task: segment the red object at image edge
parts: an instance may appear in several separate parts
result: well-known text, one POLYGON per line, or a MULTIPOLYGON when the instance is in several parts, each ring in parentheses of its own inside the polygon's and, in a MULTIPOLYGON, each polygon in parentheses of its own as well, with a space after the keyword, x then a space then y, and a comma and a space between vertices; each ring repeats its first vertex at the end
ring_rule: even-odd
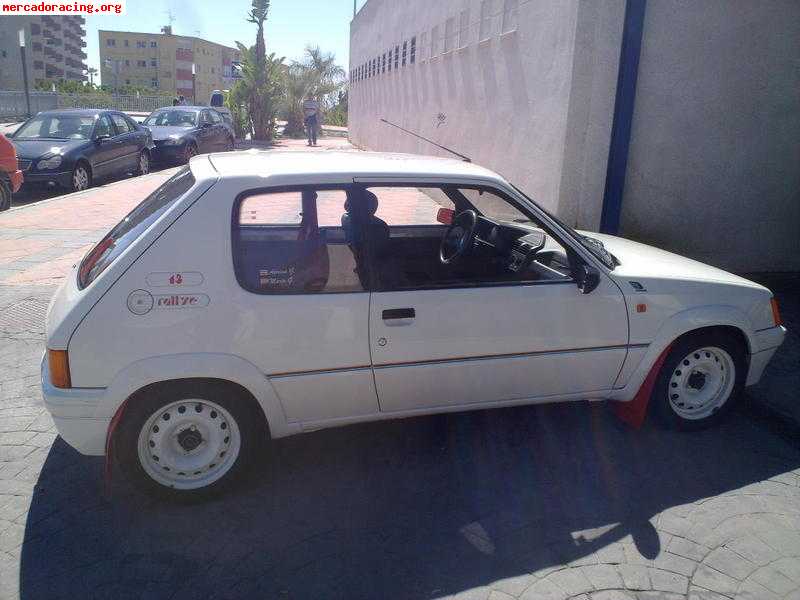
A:
POLYGON ((123 415, 127 403, 127 399, 119 408, 109 424, 105 447, 105 466, 104 464, 105 492, 106 496, 110 499, 111 491, 112 470, 113 456, 113 437, 116 429, 123 415))
POLYGON ((635 429, 639 429, 643 424, 645 419, 650 398, 659 373, 664 362, 671 348, 671 344, 660 354, 634 398, 628 402, 617 402, 614 411, 617 417, 622 421, 635 429))

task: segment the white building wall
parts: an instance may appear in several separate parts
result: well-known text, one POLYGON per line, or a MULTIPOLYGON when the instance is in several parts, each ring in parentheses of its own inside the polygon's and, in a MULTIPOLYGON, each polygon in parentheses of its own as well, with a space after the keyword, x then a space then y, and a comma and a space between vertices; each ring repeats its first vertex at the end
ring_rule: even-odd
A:
POLYGON ((369 149, 443 155, 448 153, 380 122, 382 117, 443 144, 504 175, 544 206, 582 227, 598 226, 613 107, 624 1, 620 0, 558 0, 439 0, 369 0, 351 24, 350 72, 370 60, 381 57, 381 73, 351 84, 349 126, 352 143, 369 149), (383 73, 382 54, 416 37, 416 63, 383 73), (452 50, 444 51, 446 34, 452 50))

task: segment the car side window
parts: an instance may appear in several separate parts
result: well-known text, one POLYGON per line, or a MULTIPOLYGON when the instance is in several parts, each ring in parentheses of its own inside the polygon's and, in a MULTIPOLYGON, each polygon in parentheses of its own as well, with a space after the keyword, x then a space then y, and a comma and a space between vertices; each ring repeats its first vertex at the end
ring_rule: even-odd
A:
POLYGON ((222 122, 222 120, 219 114, 215 111, 208 111, 211 120, 214 124, 218 124, 222 122))
POLYGON ((347 188, 328 189, 304 187, 300 189, 247 192, 237 201, 233 218, 232 239, 234 268, 238 282, 246 290, 261 294, 300 294, 362 292, 367 289, 366 281, 367 273, 364 260, 353 248, 348 240, 353 230, 352 223, 348 218, 350 192, 347 188))
POLYGON ((200 124, 207 124, 205 123, 211 124, 212 120, 210 116, 210 111, 206 110, 203 110, 200 115, 200 124))
POLYGON ((566 248, 501 193, 478 187, 440 186, 413 187, 403 186, 369 186, 367 190, 367 205, 373 206, 368 229, 370 244, 369 262, 375 288, 384 291, 473 287, 571 281, 569 258, 566 248), (459 254, 452 260, 447 260, 457 249, 459 254))
POLYGON ((112 125, 109 119, 106 115, 101 115, 98 119, 96 124, 95 129, 94 137, 97 138, 103 136, 110 137, 114 135, 114 132, 112 128, 112 125))
POLYGON ((121 115, 112 112, 111 117, 113 122, 119 135, 125 134, 130 132, 130 127, 126 119, 121 115))

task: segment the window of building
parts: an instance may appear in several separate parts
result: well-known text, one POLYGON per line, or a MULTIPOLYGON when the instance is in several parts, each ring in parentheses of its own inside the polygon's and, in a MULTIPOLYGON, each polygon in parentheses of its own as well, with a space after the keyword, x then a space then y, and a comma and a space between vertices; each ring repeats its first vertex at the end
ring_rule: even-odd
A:
POLYGON ((386 72, 386 53, 383 53, 382 58, 382 63, 381 72, 384 73, 386 72))
POLYGON ((153 67, 157 67, 157 59, 151 59, 150 62, 150 66, 153 67))
POLYGON ((156 78, 152 78, 151 81, 151 87, 154 88, 158 88, 159 86, 159 80, 156 78))
POLYGON ((137 60, 137 66, 140 67, 146 67, 147 65, 147 64, 146 60, 137 60))
POLYGON ((150 44, 150 48, 156 48, 157 46, 157 41, 151 41, 150 44))
POLYGON ((131 80, 129 79, 125 79, 125 85, 129 85, 131 84, 131 80))
POLYGON ((214 74, 215 74, 215 67, 211 67, 211 73, 214 74))
POLYGON ((518 0, 504 0, 504 8, 502 18, 502 32, 506 33, 517 30, 518 8, 518 0))
POLYGON ((106 41, 107 47, 115 47, 116 45, 116 40, 112 38, 108 38, 106 41))
POLYGON ((146 42, 142 41, 137 41, 137 48, 145 48, 146 46, 146 42))
POLYGON ((421 32, 419 38, 420 36, 419 45, 419 51, 420 61, 423 62, 427 59, 427 32, 421 32))
POLYGON ((492 15, 492 4, 493 0, 483 0, 481 4, 481 9, 479 29, 479 40, 482 41, 489 39, 491 35, 492 15))
POLYGON ((468 46, 469 42, 469 31, 470 27, 469 18, 469 9, 465 9, 461 11, 459 20, 458 43, 458 48, 464 48, 468 46))
POLYGON ((354 221, 351 217, 352 206, 347 202, 349 192, 344 189, 319 189, 304 187, 293 191, 267 192, 254 191, 238 203, 233 221, 232 241, 235 273, 239 284, 248 291, 261 294, 300 294, 362 292, 366 290, 366 266, 355 248, 357 241, 364 236, 356 236, 354 221))
POLYGON ((129 47, 129 41, 130 40, 126 39, 124 41, 124 47, 129 47))
POLYGON ((399 68, 399 45, 395 45, 394 58, 394 66, 396 70, 399 68))
POLYGON ((387 71, 391 73, 392 67, 392 52, 391 47, 388 52, 387 71))
POLYGON ((130 67, 130 61, 129 59, 125 59, 124 61, 124 65, 127 67, 130 67))
POLYGON ((416 56, 416 38, 415 36, 411 38, 410 47, 410 64, 415 64, 416 56))
POLYGON ((449 17, 445 23, 445 29, 443 53, 447 53, 455 50, 456 36, 455 17, 449 17))
POLYGON ((430 58, 433 58, 439 54, 439 31, 438 26, 433 26, 431 30, 430 47, 430 52, 429 54, 430 58))
POLYGON ((407 41, 404 41, 402 45, 402 66, 404 67, 406 66, 407 56, 407 41))

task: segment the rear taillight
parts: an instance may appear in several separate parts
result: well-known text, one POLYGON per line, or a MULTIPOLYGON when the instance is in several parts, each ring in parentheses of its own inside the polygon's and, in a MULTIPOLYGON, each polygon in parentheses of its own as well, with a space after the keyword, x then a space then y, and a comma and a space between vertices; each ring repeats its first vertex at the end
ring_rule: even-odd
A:
POLYGON ((106 251, 114 245, 114 239, 109 235, 98 243, 84 258, 80 265, 78 273, 78 282, 81 289, 87 286, 94 277, 91 277, 93 268, 106 251))
POLYGON ((773 296, 770 300, 771 304, 772 311, 774 323, 775 327, 782 325, 782 322, 777 301, 773 296))
POLYGON ((58 388, 71 388, 71 380, 69 367, 68 354, 66 350, 56 350, 48 349, 48 363, 51 383, 58 388))

